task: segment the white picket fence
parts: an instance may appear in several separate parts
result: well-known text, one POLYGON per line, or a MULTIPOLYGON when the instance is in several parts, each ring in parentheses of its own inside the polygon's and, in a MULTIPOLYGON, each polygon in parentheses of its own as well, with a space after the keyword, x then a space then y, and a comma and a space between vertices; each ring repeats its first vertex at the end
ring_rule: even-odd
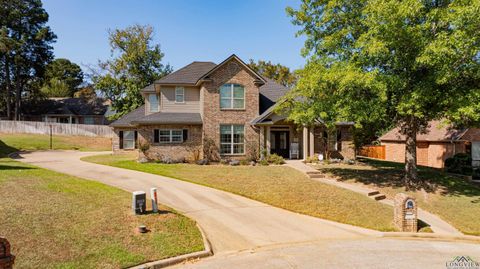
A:
POLYGON ((102 137, 113 138, 114 133, 111 127, 104 125, 95 125, 75 124, 59 123, 55 123, 32 121, 8 121, 0 120, 0 133, 17 133, 40 134, 50 134, 50 128, 53 135, 80 136, 98 137, 102 137))

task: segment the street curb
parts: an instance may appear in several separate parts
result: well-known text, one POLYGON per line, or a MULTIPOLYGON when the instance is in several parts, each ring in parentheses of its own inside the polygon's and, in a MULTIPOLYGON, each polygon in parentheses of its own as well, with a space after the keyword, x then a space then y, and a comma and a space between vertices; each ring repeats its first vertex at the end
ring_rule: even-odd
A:
POLYGON ((473 243, 477 243, 480 244, 480 238, 479 236, 467 235, 451 236, 432 233, 418 233, 396 232, 384 232, 381 237, 384 238, 393 238, 416 239, 434 239, 448 241, 465 241, 473 243))
POLYGON ((155 269, 162 268, 185 262, 189 260, 198 259, 214 255, 212 250, 210 242, 206 236, 202 228, 197 223, 196 227, 197 226, 202 236, 203 241, 205 250, 173 257, 147 263, 135 266, 129 269, 155 269))

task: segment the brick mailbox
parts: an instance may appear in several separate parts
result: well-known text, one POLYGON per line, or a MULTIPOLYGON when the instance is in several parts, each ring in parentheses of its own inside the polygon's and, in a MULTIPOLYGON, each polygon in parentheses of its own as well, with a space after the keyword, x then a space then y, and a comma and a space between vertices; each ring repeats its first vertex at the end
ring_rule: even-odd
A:
POLYGON ((7 239, 0 237, 0 269, 9 269, 13 268, 14 260, 15 260, 15 256, 11 255, 10 250, 10 245, 7 239))
POLYGON ((400 193, 395 196, 394 201, 394 221, 395 225, 400 231, 405 232, 417 232, 417 205, 415 199, 403 193, 400 193))

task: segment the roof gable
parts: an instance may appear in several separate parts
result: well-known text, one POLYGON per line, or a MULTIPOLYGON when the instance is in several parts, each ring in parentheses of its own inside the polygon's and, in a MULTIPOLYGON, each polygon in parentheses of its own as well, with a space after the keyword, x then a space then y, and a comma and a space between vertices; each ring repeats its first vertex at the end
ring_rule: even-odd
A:
POLYGON ((243 67, 249 72, 256 78, 256 83, 260 84, 261 85, 265 84, 267 82, 265 78, 264 78, 254 70, 250 67, 238 57, 234 54, 232 54, 232 55, 203 75, 199 80, 200 81, 204 79, 208 79, 210 75, 223 66, 229 62, 233 60, 234 60, 241 64, 242 68, 243 67))
POLYGON ((216 64, 212 62, 204 62, 194 61, 188 65, 183 67, 176 71, 171 73, 160 79, 155 81, 154 84, 165 85, 196 85, 197 83, 203 76, 205 74, 214 68, 216 64))

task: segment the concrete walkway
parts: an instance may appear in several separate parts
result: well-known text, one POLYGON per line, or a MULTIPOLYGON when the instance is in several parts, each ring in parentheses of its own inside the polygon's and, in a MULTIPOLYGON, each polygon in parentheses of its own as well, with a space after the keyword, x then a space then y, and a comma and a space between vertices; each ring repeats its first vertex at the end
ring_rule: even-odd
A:
MULTIPOLYGON (((463 234, 454 227, 436 215, 426 211, 419 208, 418 211, 418 218, 430 225, 432 230, 439 235, 458 236, 463 234)), ((316 180, 321 182, 339 187, 353 191, 359 193, 366 195, 371 192, 376 190, 365 187, 361 186, 338 181, 334 179, 328 178, 315 178, 311 180, 316 180)), ((287 160, 286 165, 304 173, 311 172, 317 172, 319 171, 310 166, 304 163, 300 160, 287 160)), ((384 199, 379 201, 379 202, 393 206, 394 204, 393 200, 388 199, 384 199)))
POLYGON ((244 250, 273 245, 332 239, 350 239, 370 237, 379 237, 383 233, 294 213, 223 191, 157 175, 80 161, 81 157, 100 154, 98 152, 94 153, 69 151, 45 151, 21 154, 19 161, 67 174, 97 181, 123 189, 130 192, 140 190, 148 192, 151 187, 158 187, 159 202, 168 206, 197 221, 204 230, 212 245, 214 253, 244 250))

